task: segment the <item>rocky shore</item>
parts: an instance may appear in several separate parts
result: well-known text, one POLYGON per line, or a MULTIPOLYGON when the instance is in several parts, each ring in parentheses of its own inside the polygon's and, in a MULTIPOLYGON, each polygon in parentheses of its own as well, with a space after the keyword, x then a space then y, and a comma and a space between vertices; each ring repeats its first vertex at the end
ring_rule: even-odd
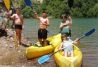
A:
POLYGON ((39 65, 37 62, 37 58, 35 59, 27 60, 25 54, 25 50, 28 46, 32 45, 30 41, 28 41, 23 35, 22 38, 22 42, 26 45, 19 45, 18 47, 15 39, 15 34, 13 30, 9 29, 7 31, 8 36, 6 38, 5 36, 1 37, 0 38, 0 67, 56 67, 56 64, 55 64, 53 59, 52 59, 46 63, 42 65, 39 65))

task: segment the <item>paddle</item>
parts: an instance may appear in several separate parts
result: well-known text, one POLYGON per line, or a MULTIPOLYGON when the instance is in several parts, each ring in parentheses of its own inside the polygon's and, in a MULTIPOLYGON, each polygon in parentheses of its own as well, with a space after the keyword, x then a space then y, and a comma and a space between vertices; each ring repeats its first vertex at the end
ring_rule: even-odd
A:
POLYGON ((36 12, 31 1, 32 0, 24 0, 25 4, 26 5, 31 7, 34 13, 35 12, 36 12))
MULTIPOLYGON (((60 51, 64 49, 65 49, 67 48, 63 48, 51 54, 45 55, 39 58, 38 61, 39 64, 42 64, 49 60, 51 57, 51 56, 60 51)), ((79 38, 79 40, 85 37, 90 35, 95 32, 95 28, 92 29, 84 34, 84 35, 79 38)))
POLYGON ((75 0, 67 0, 67 2, 68 8, 64 10, 66 11, 64 12, 65 14, 70 16, 71 14, 71 8, 73 7, 74 1, 75 0))
POLYGON ((74 0, 68 0, 68 5, 71 10, 72 5, 73 7, 74 0))
POLYGON ((28 6, 32 7, 32 4, 30 0, 24 0, 25 4, 28 6))
POLYGON ((92 29, 84 34, 84 35, 79 38, 79 40, 85 37, 86 36, 88 36, 95 32, 96 29, 94 28, 92 29))
POLYGON ((10 5, 11 7, 10 2, 11 4, 10 0, 3 0, 4 3, 8 11, 9 9, 10 11, 10 5))

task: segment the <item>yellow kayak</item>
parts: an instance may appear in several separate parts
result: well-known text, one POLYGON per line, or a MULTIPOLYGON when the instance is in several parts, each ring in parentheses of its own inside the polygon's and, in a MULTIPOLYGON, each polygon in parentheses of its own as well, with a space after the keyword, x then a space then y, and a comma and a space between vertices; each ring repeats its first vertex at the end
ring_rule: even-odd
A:
POLYGON ((47 54, 53 51, 56 46, 61 43, 61 34, 57 34, 57 35, 52 36, 46 39, 50 41, 51 45, 46 46, 42 47, 35 46, 31 46, 26 49, 26 55, 27 59, 31 59, 34 58, 47 54))
MULTIPOLYGON (((59 67, 81 67, 82 63, 82 53, 79 48, 74 45, 73 47, 74 49, 74 57, 64 57, 62 53, 63 53, 63 51, 57 52, 54 56, 56 62, 59 67)), ((58 45, 55 49, 55 51, 58 51, 58 47, 59 47, 58 45)))
POLYGON ((5 5, 8 10, 10 9, 10 0, 3 0, 5 5))

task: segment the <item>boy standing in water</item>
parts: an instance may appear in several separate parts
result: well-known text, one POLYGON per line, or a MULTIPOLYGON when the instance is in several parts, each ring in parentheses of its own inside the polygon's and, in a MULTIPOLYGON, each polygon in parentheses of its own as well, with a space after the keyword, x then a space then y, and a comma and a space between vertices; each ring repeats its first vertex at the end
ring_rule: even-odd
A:
POLYGON ((21 11, 18 7, 16 10, 16 13, 11 16, 10 18, 14 19, 15 29, 17 39, 19 44, 21 45, 22 43, 21 42, 21 38, 22 28, 24 20, 23 19, 23 14, 22 16, 21 11))
POLYGON ((39 20, 39 24, 38 35, 38 39, 40 43, 42 46, 46 45, 47 41, 46 43, 47 36, 47 32, 48 34, 47 28, 49 25, 49 18, 48 20, 46 12, 43 12, 41 17, 40 18, 36 12, 35 13, 35 17, 39 20))

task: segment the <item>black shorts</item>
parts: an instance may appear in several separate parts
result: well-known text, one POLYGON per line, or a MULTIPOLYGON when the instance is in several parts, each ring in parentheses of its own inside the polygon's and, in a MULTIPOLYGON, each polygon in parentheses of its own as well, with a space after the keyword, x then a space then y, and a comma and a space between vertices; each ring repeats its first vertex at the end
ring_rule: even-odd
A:
POLYGON ((15 24, 15 29, 19 29, 22 30, 22 25, 19 25, 15 24))
POLYGON ((47 37, 47 30, 45 29, 39 29, 38 32, 38 38, 41 39, 46 39, 47 37))

